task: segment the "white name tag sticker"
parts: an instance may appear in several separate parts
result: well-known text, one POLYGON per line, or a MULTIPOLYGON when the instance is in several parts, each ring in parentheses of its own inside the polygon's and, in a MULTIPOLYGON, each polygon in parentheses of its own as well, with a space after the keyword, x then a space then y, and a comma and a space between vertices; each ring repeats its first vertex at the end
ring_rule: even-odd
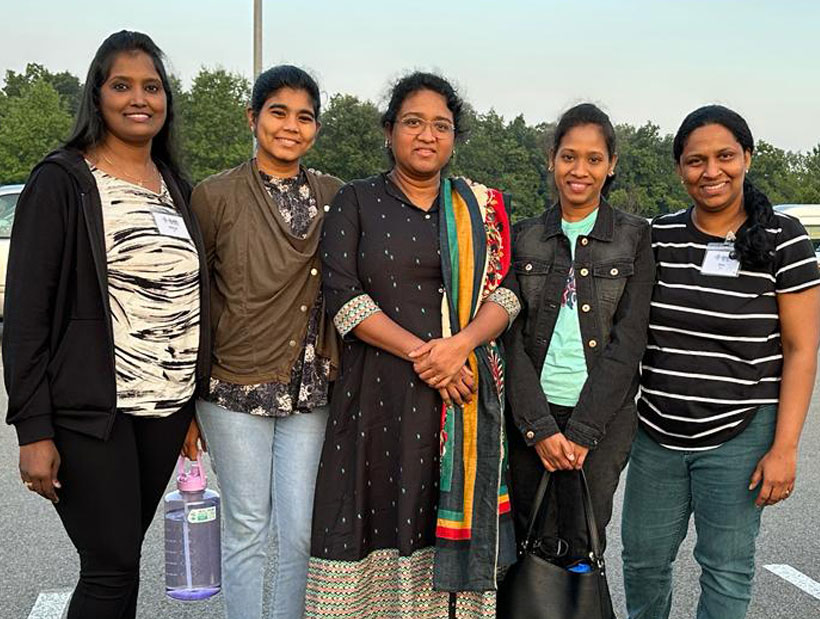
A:
POLYGON ((709 243, 706 247, 706 251, 701 268, 701 275, 712 276, 738 277, 741 265, 738 259, 732 256, 734 249, 734 245, 723 243, 709 243))
POLYGON ((191 238, 182 216, 155 212, 151 215, 153 215, 159 233, 163 235, 181 239, 190 240, 191 238))

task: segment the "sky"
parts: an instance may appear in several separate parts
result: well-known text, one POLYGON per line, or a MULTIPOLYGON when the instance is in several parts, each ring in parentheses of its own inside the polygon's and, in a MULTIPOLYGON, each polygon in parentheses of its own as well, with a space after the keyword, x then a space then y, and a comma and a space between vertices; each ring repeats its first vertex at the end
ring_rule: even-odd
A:
MULTIPOLYGON (((673 133, 687 113, 705 103, 723 103, 746 117, 755 136, 786 150, 808 150, 820 144, 820 3, 816 0, 540 0, 416 0, 406 3, 369 0, 263 0, 264 67, 288 61, 310 70, 328 97, 341 91, 383 105, 391 81, 413 69, 436 70, 452 80, 462 94, 480 113, 492 109, 509 119, 522 113, 528 123, 557 120, 563 110, 580 101, 594 101, 609 113, 614 123, 656 123, 663 132, 673 133)), ((0 70, 23 71, 27 62, 38 62, 53 72, 68 70, 83 79, 97 46, 110 33, 123 28, 146 31, 167 54, 170 70, 188 84, 201 68, 221 68, 252 76, 252 0, 140 0, 131 2, 79 0, 0 1, 0 70)))

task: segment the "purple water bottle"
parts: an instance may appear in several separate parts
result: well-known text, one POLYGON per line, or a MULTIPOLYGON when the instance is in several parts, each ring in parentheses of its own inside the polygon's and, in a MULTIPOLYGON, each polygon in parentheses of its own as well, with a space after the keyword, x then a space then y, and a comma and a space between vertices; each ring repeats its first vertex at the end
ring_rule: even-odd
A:
POLYGON ((185 458, 180 457, 178 463, 177 490, 167 494, 165 498, 165 513, 164 518, 165 542, 166 595, 177 600, 201 600, 215 595, 221 588, 220 503, 219 494, 206 488, 206 480, 201 455, 186 471, 185 458))

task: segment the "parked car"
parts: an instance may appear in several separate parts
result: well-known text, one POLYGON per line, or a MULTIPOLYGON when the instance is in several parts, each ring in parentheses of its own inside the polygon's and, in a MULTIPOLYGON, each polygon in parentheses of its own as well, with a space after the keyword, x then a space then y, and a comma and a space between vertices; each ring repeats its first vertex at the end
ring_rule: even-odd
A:
POLYGON ((11 232, 17 201, 25 185, 19 184, 14 185, 0 185, 0 321, 3 317, 3 309, 5 293, 5 285, 7 264, 11 232))
POLYGON ((773 207, 778 211, 796 217, 803 225, 806 229, 809 237, 814 246, 819 266, 820 264, 820 204, 781 204, 773 207))

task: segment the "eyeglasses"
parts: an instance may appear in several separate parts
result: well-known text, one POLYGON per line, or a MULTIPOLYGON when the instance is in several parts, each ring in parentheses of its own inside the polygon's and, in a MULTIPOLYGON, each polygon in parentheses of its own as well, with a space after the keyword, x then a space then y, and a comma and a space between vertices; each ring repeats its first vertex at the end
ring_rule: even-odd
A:
POLYGON ((452 135, 455 131, 454 123, 444 120, 440 120, 426 121, 422 119, 414 117, 407 117, 398 122, 403 131, 412 135, 419 135, 424 131, 425 127, 430 126, 434 136, 439 137, 446 137, 452 135))

